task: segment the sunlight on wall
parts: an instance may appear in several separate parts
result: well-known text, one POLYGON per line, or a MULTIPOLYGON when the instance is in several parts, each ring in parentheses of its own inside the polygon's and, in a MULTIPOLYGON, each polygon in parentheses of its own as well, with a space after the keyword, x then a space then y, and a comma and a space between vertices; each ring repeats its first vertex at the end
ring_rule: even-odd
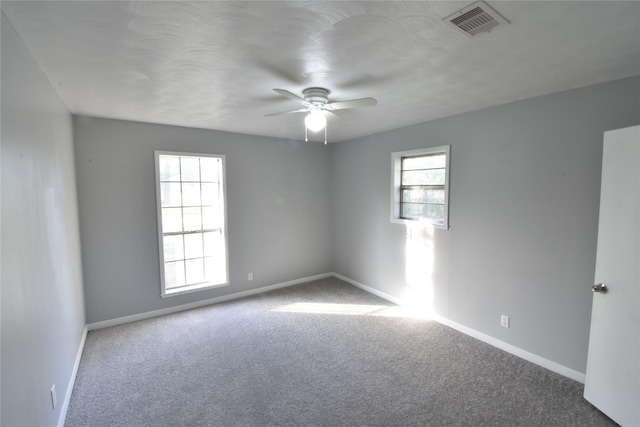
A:
POLYGON ((433 269, 434 271, 434 229, 433 225, 418 223, 406 223, 405 265, 405 286, 402 298, 406 305, 423 313, 423 315, 428 317, 433 314, 434 296, 433 269))
POLYGON ((349 315, 360 315, 388 317, 417 318, 425 318, 424 314, 409 307, 390 305, 365 305, 351 304, 329 303, 294 303, 271 310, 275 312, 301 313, 322 314, 349 315))

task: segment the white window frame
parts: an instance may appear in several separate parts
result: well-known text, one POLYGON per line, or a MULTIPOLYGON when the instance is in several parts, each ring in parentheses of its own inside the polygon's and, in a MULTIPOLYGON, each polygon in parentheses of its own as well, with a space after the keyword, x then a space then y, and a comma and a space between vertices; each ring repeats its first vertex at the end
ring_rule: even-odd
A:
POLYGON ((390 220, 392 223, 403 224, 424 223, 429 224, 436 228, 448 230, 449 226, 449 188, 450 156, 450 145, 395 152, 391 153, 391 159, 392 165, 391 170, 392 174, 391 179, 391 213, 390 220), (444 216, 443 221, 427 219, 408 219, 400 217, 400 204, 401 196, 400 189, 401 181, 402 159, 406 157, 433 155, 435 154, 446 154, 445 179, 444 191, 445 189, 444 216))
MULTIPOLYGON (((227 210, 226 167, 226 159, 225 155, 202 153, 164 151, 154 150, 155 160, 155 176, 156 186, 157 214, 158 244, 160 265, 161 293, 162 298, 209 289, 219 287, 225 286, 229 284, 229 266, 227 224, 227 210), (160 165, 160 155, 173 156, 181 156, 199 158, 207 157, 220 159, 221 162, 220 185, 222 192, 221 232, 224 240, 224 281, 218 282, 205 282, 192 285, 187 285, 171 289, 167 289, 165 285, 164 237, 163 227, 162 212, 160 165)), ((203 181, 193 181, 201 183, 203 181)))

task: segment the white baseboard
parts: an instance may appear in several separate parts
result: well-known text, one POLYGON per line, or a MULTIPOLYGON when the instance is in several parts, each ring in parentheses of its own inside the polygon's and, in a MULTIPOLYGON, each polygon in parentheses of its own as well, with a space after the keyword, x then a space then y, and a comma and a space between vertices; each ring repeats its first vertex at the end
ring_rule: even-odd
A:
POLYGON ((337 278, 361 289, 369 293, 391 302, 398 305, 405 305, 401 300, 397 298, 376 289, 372 288, 354 280, 340 274, 336 273, 332 273, 333 276, 337 278))
MULTIPOLYGON (((316 275, 223 296, 167 308, 93 323, 87 325, 88 331, 119 325, 169 314, 245 297, 269 291, 329 277, 335 277, 367 292, 398 305, 406 305, 401 299, 356 281, 345 276, 334 272, 316 275)), ((571 379, 584 384, 585 380, 585 374, 572 369, 505 342, 483 333, 438 315, 433 315, 432 319, 437 322, 530 362, 571 379)), ((75 375, 86 336, 86 329, 81 347, 79 351, 73 378, 75 379, 75 375)), ((71 388, 67 394, 63 411, 65 415, 70 398, 71 388)))
POLYGON ((79 345, 74 363, 73 371, 67 386, 67 390, 64 399, 63 404, 58 422, 58 427, 64 427, 65 421, 71 398, 74 386, 82 355, 89 327, 85 326, 79 345))
POLYGON ((223 296, 161 309, 146 312, 98 322, 91 323, 87 325, 89 331, 133 322, 179 312, 241 298, 273 290, 334 276, 332 273, 324 273, 314 276, 310 276, 281 283, 231 294, 223 296))
POLYGON ((505 351, 544 368, 581 383, 585 384, 585 374, 579 372, 557 363, 537 355, 478 331, 460 324, 438 315, 433 315, 433 320, 444 325, 452 328, 467 335, 505 351))
MULTIPOLYGON (((430 317, 435 321, 488 344, 521 358, 537 365, 583 384, 585 383, 585 374, 574 370, 525 350, 463 325, 455 322, 444 317, 435 314, 430 317)), ((336 273, 332 275, 337 278, 353 285, 365 291, 398 305, 406 305, 402 300, 336 273)))

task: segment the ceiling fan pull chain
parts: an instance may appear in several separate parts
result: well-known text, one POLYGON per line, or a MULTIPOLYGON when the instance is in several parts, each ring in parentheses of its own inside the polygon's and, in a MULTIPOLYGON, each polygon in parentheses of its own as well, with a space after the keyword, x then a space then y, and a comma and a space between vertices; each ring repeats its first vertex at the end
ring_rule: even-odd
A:
POLYGON ((327 142, 327 127, 326 125, 324 129, 325 133, 324 131, 325 135, 325 139, 324 143, 326 146, 327 142))
POLYGON ((308 130, 306 126, 305 127, 305 142, 308 142, 308 130))

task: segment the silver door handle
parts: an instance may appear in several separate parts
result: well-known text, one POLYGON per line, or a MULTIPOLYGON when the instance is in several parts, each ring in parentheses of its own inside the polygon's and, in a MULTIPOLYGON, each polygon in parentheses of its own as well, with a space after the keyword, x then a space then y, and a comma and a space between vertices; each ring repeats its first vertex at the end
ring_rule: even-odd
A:
POLYGON ((608 290, 607 286, 601 283, 600 283, 592 286, 592 292, 597 293, 601 293, 605 294, 609 291, 608 290))

